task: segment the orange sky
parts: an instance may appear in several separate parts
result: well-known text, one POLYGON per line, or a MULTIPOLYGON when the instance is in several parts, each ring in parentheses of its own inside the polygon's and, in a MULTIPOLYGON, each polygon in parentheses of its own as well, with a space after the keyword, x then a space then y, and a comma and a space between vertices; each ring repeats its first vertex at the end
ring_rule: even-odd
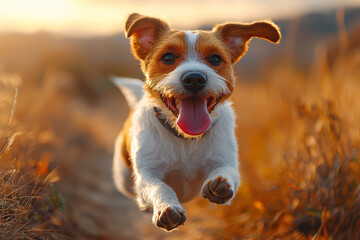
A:
POLYGON ((339 0, 304 0, 300 1, 282 0, 273 1, 267 0, 185 0, 181 1, 169 0, 125 0, 121 1, 109 0, 0 0, 0 31, 9 31, 32 32, 45 30, 65 34, 75 35, 112 34, 123 30, 123 26, 127 15, 132 12, 137 12, 166 19, 173 27, 180 28, 194 28, 203 23, 210 22, 233 21, 249 21, 257 19, 272 18, 270 19, 289 17, 313 10, 322 10, 343 5, 348 6, 360 6, 360 1, 356 0, 342 0, 340 5, 339 0))

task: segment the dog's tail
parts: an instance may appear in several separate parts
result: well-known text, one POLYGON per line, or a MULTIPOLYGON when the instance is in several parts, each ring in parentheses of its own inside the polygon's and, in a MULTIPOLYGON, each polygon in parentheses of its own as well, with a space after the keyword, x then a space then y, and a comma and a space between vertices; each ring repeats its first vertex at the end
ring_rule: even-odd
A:
POLYGON ((143 97, 144 93, 143 89, 144 83, 142 80, 133 78, 116 77, 112 77, 112 80, 115 85, 121 90, 124 95, 126 99, 130 109, 134 109, 137 104, 141 99, 143 97))

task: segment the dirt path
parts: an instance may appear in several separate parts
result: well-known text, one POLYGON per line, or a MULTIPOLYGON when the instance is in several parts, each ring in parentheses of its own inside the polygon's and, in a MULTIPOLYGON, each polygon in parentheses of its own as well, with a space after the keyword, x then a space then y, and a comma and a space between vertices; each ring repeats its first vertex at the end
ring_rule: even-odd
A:
POLYGON ((74 124, 78 130, 67 135, 67 140, 56 155, 70 156, 61 161, 59 170, 60 180, 57 185, 59 190, 65 201, 71 221, 66 228, 70 235, 77 239, 161 239, 166 237, 166 233, 154 227, 151 222, 151 214, 140 212, 134 201, 120 194, 115 188, 112 178, 112 150, 113 140, 119 131, 127 114, 127 108, 120 96, 118 99, 111 99, 111 104, 106 100, 92 108, 80 103, 70 103, 70 115, 74 124), (114 106, 119 107, 122 111, 114 111, 114 106))
POLYGON ((151 214, 140 212, 133 199, 129 199, 117 191, 114 185, 112 177, 112 165, 113 143, 123 124, 128 114, 128 110, 123 98, 119 92, 113 95, 105 97, 97 105, 89 106, 75 99, 64 101, 62 109, 65 109, 61 116, 68 116, 68 119, 56 120, 61 122, 60 130, 56 133, 60 143, 53 154, 58 157, 60 179, 57 185, 60 193, 64 199, 67 207, 67 214, 70 219, 65 221, 65 228, 72 239, 98 239, 129 240, 143 239, 152 240, 171 239, 175 240, 180 239, 209 239, 204 237, 204 231, 209 236, 218 229, 212 220, 211 212, 217 209, 213 204, 205 208, 193 207, 197 204, 208 206, 208 201, 200 198, 184 205, 187 212, 187 221, 179 230, 168 233, 155 227, 151 221, 151 214), (204 218, 204 211, 209 214, 204 218))
POLYGON ((75 225, 76 235, 79 239, 143 239, 143 234, 141 230, 143 227, 151 223, 151 219, 150 215, 139 212, 134 201, 129 199, 117 192, 112 181, 111 172, 111 157, 108 153, 104 152, 95 155, 85 160, 76 161, 71 165, 64 166, 62 170, 67 173, 66 179, 59 182, 59 188, 63 196, 66 200, 69 212, 75 225))

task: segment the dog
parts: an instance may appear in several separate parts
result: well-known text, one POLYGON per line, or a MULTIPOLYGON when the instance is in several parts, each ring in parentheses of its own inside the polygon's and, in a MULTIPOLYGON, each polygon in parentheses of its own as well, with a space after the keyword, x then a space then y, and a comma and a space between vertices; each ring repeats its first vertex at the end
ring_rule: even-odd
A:
POLYGON ((235 135, 235 115, 229 98, 235 85, 235 78, 233 66, 247 50, 248 43, 253 37, 267 40, 273 43, 279 43, 281 36, 278 26, 269 20, 254 22, 249 24, 235 23, 226 23, 215 25, 211 31, 186 31, 171 29, 168 23, 160 19, 133 13, 128 18, 125 25, 126 37, 130 38, 132 53, 140 61, 142 71, 146 77, 145 81, 117 77, 114 82, 120 88, 128 102, 131 112, 116 140, 113 164, 113 175, 116 187, 123 194, 136 200, 140 209, 153 212, 152 222, 159 228, 170 231, 185 223, 186 213, 181 203, 191 200, 199 194, 216 204, 229 204, 235 195, 240 182, 238 162, 237 143, 235 135))

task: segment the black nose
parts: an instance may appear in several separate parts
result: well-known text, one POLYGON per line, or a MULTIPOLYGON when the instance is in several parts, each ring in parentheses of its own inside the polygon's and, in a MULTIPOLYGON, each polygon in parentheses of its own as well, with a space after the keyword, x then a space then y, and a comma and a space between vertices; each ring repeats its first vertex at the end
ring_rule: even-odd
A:
POLYGON ((207 81, 207 76, 200 72, 186 72, 182 77, 182 85, 189 91, 193 93, 196 93, 202 90, 205 86, 207 81))

